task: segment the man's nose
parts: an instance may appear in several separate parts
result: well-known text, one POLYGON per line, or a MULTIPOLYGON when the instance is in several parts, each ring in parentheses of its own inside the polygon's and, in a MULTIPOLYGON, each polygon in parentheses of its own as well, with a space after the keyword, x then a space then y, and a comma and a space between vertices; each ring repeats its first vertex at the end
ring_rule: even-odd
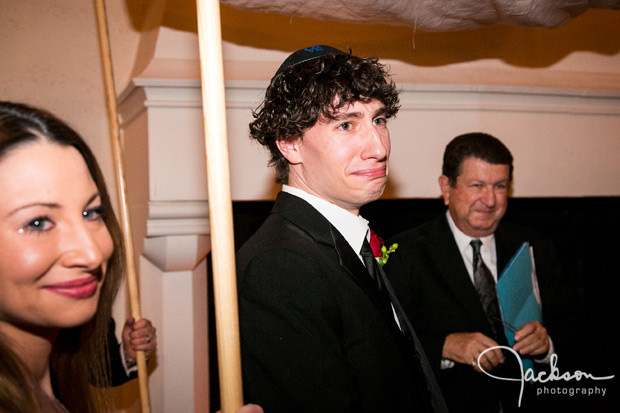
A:
POLYGON ((496 190, 494 186, 490 185, 489 185, 485 187, 482 197, 482 202, 488 207, 493 207, 495 206, 497 197, 496 196, 496 190))
POLYGON ((364 149, 361 156, 365 159, 373 158, 381 160, 385 159, 389 153, 390 147, 390 139, 387 131, 379 131, 374 123, 367 127, 365 131, 364 142, 365 142, 364 149))

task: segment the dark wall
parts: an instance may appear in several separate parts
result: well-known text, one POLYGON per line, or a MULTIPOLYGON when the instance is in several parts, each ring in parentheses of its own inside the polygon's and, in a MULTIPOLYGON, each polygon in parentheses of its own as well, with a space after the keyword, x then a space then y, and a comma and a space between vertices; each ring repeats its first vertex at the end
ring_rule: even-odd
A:
MULTIPOLYGON (((620 275, 617 262, 620 250, 620 197, 585 198, 514 198, 509 201, 509 207, 504 219, 534 229, 552 238, 567 281, 576 288, 582 301, 584 317, 587 323, 584 331, 575 330, 575 340, 580 342, 583 348, 583 367, 579 369, 598 376, 605 376, 617 373, 620 365, 615 330, 619 327, 620 275)), ((363 207, 360 214, 370 221, 373 229, 384 239, 429 220, 445 210, 441 199, 403 199, 399 200, 379 200, 363 207)), ((259 228, 270 212, 273 202, 235 202, 233 206, 235 233, 236 250, 259 228)), ((611 382, 599 383, 609 389, 604 400, 591 398, 585 400, 586 405, 600 411, 612 411, 618 404, 618 378, 611 382)), ((217 370, 212 373, 212 407, 219 406, 217 384, 217 370)), ((216 366, 216 360, 212 358, 212 366, 216 366)), ((216 348, 213 340, 211 348, 216 348)))

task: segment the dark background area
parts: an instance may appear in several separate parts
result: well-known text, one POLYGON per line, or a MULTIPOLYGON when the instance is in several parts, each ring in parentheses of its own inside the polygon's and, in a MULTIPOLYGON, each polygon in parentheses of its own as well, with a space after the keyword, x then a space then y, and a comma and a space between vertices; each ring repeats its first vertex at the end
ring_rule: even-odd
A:
MULTIPOLYGON (((539 231, 552 239, 562 266, 566 283, 570 283, 581 299, 584 317, 586 324, 584 328, 576 328, 575 339, 578 346, 583 349, 583 361, 578 364, 580 370, 598 377, 614 375, 619 371, 620 359, 616 350, 620 311, 620 287, 618 263, 620 248, 620 197, 589 197, 585 198, 512 198, 504 219, 539 231)), ((397 200, 378 200, 361 208, 361 215, 370 221, 372 227, 382 238, 386 239, 406 229, 414 227, 433 218, 445 210, 441 199, 401 199, 397 200)), ((619 403, 619 378, 601 381, 587 380, 564 382, 563 386, 584 388, 603 387, 607 388, 606 396, 557 396, 559 404, 571 403, 563 411, 578 411, 615 412, 619 403)), ((239 248, 260 226, 270 213, 273 202, 269 201, 232 203, 235 233, 235 249, 239 248)), ((209 282, 209 300, 211 392, 211 403, 212 411, 219 409, 219 388, 218 384, 212 282, 209 282)), ((575 370, 563 370, 560 359, 558 365, 561 374, 568 372, 572 375, 575 370)))

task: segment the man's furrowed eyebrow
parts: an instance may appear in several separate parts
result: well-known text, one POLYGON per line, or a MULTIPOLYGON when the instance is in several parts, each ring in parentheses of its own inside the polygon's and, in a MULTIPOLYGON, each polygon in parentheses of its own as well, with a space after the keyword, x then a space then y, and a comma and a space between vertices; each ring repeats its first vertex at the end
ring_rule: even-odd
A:
POLYGON ((375 118, 379 116, 384 115, 387 113, 387 109, 384 105, 384 107, 378 108, 375 112, 373 116, 373 118, 375 118))
POLYGON ((338 113, 334 115, 332 120, 335 121, 340 121, 350 119, 358 119, 363 117, 363 114, 360 112, 344 112, 342 113, 338 113))
MULTIPOLYGON (((333 121, 340 121, 350 119, 358 119, 363 117, 364 116, 362 112, 344 112, 342 113, 338 113, 334 115, 333 116, 333 121)), ((373 115, 373 119, 379 116, 384 115, 387 111, 388 110, 384 107, 383 107, 376 110, 373 115)))
POLYGON ((503 179, 496 181, 489 181, 482 179, 478 178, 474 178, 469 181, 469 184, 477 184, 494 185, 503 184, 507 184, 511 181, 508 179, 503 179))

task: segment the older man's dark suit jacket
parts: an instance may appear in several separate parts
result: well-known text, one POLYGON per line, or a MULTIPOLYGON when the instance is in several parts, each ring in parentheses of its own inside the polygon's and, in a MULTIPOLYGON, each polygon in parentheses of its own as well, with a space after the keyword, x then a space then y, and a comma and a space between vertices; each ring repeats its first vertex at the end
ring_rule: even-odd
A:
POLYGON ((420 387, 419 372, 414 364, 413 352, 395 323, 391 310, 381 303, 380 297, 360 259, 341 235, 326 219, 305 201, 287 193, 280 193, 270 216, 256 233, 238 252, 237 264, 242 361, 245 402, 259 403, 267 412, 411 412, 426 411, 428 396, 420 387))
MULTIPOLYGON (((399 247, 384 267, 435 371, 450 411, 475 412, 497 412, 501 397, 504 413, 517 407, 519 389, 509 382, 497 380, 474 371, 471 366, 457 363, 453 368, 440 370, 443 344, 447 335, 457 332, 480 332, 493 338, 492 331, 448 224, 445 214, 441 214, 437 219, 421 226, 392 237, 388 243, 398 242, 399 247)), ((561 355, 563 344, 570 339, 575 327, 575 313, 570 311, 570 304, 565 302, 560 267, 552 245, 548 239, 535 232, 502 222, 495 233, 498 273, 502 271, 523 242, 528 241, 533 248, 543 307, 543 323, 553 340, 556 351, 561 355)), ((510 369, 515 367, 516 357, 508 357, 508 364, 504 369, 504 374, 513 377, 520 377, 520 373, 510 369)), ((526 397, 523 411, 533 411, 526 397)))

